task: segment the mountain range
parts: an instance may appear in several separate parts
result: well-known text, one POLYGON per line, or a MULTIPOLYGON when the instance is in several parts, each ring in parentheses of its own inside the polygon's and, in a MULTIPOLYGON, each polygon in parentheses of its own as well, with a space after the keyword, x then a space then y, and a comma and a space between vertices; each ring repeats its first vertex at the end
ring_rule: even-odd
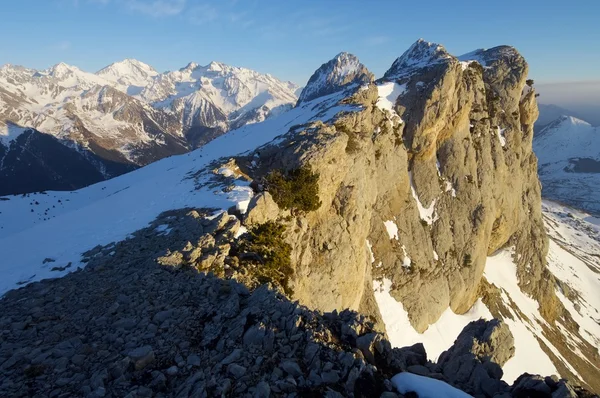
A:
POLYGON ((94 173, 83 173, 71 183, 70 188, 78 188, 103 179, 110 178, 132 169, 171 155, 184 153, 200 146, 231 129, 263 120, 295 106, 297 86, 289 82, 283 82, 270 75, 214 62, 206 66, 191 63, 178 71, 159 73, 150 66, 136 60, 128 59, 108 66, 94 74, 83 71, 76 67, 61 63, 42 71, 7 64, 0 68, 0 146, 3 153, 0 172, 1 195, 53 189, 64 189, 64 181, 70 178, 51 164, 42 162, 19 164, 28 161, 18 154, 28 151, 26 143, 16 140, 18 132, 33 128, 38 133, 48 134, 67 147, 69 151, 51 145, 37 148, 38 158, 51 158, 59 155, 90 162, 88 166, 96 169, 94 173), (16 189, 11 189, 8 181, 27 178, 20 171, 25 167, 34 167, 33 175, 41 176, 26 187, 13 185, 16 189))
MULTIPOLYGON (((352 54, 341 53, 315 70, 296 105, 273 100, 275 88, 262 98, 258 82, 251 91, 222 76, 224 65, 189 66, 176 73, 152 76, 151 69, 132 62, 102 72, 113 82, 102 89, 130 99, 130 106, 178 123, 198 111, 217 129, 234 126, 240 119, 231 98, 252 102, 258 97, 268 113, 255 112, 241 127, 228 131, 191 152, 162 159, 123 175, 77 190, 0 197, 0 295, 0 322, 5 342, 0 351, 0 396, 26 396, 51 390, 64 395, 283 396, 296 395, 357 396, 411 396, 494 397, 588 397, 600 389, 600 298, 600 219, 542 198, 535 146, 543 168, 544 157, 561 159, 555 170, 589 172, 595 153, 582 147, 596 132, 574 118, 561 119, 558 124, 585 138, 573 153, 558 144, 570 140, 550 125, 534 139, 533 127, 539 113, 534 89, 528 83, 528 64, 514 47, 500 46, 455 56, 439 44, 418 40, 378 79, 352 54), (232 93, 220 102, 212 100, 218 92, 232 93)), ((9 124, 4 140, 21 145, 37 132, 9 124)), ((161 131, 152 145, 167 136, 184 141, 186 135, 161 131)), ((78 96, 74 108, 89 91, 98 99, 97 84, 78 96)))
POLYGON ((534 142, 534 150, 539 160, 538 171, 543 190, 543 195, 549 199, 561 202, 586 211, 597 216, 600 215, 600 128, 592 126, 587 122, 571 116, 562 115, 537 133, 534 142))

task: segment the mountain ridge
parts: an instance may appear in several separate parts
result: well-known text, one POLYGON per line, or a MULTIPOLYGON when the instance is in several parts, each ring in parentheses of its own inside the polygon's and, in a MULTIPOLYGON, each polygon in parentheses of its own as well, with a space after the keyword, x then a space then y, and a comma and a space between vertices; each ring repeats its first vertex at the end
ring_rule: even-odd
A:
POLYGON ((205 66, 192 63, 176 72, 158 73, 150 66, 134 59, 126 59, 111 64, 92 74, 65 63, 60 63, 41 71, 6 64, 0 68, 0 137, 8 134, 8 122, 54 136, 61 142, 72 147, 80 147, 102 159, 123 163, 125 170, 142 166, 166 156, 183 153, 204 144, 232 128, 237 128, 249 123, 256 123, 295 105, 297 86, 248 69, 228 66, 222 63, 213 62, 205 66))
MULTIPOLYGON (((19 309, 19 295, 30 291, 45 292, 50 283, 67 288, 70 279, 37 282, 47 277, 60 277, 88 263, 87 274, 72 273, 74 279, 87 275, 118 279, 132 267, 144 267, 141 283, 154 284, 154 276, 174 281, 212 284, 204 298, 225 298, 217 316, 207 310, 192 327, 195 344, 183 345, 180 361, 155 341, 173 326, 160 299, 157 307, 122 320, 112 319, 129 300, 139 301, 135 291, 121 297, 108 294, 109 319, 89 316, 99 327, 133 330, 136 340, 127 349, 132 362, 151 367, 153 379, 181 381, 166 369, 199 363, 196 357, 183 359, 200 351, 230 362, 211 371, 230 380, 232 389, 244 388, 238 380, 254 365, 232 350, 257 344, 272 353, 270 317, 258 319, 235 286, 240 281, 252 289, 263 283, 254 273, 265 267, 259 253, 245 251, 262 226, 273 222, 284 230, 279 247, 289 247, 291 297, 310 308, 346 318, 349 309, 363 313, 374 328, 335 327, 356 350, 347 363, 375 363, 387 350, 374 329, 387 333, 397 350, 398 369, 444 380, 472 394, 520 396, 530 394, 548 397, 558 390, 559 379, 520 375, 523 371, 556 374, 598 390, 597 343, 600 339, 594 316, 599 283, 593 258, 600 252, 593 227, 577 214, 570 221, 565 209, 542 208, 536 157, 532 151, 533 125, 538 113, 534 90, 526 89, 528 66, 523 57, 505 46, 479 52, 481 61, 465 62, 451 55, 421 63, 438 45, 419 43, 426 51, 413 51, 405 71, 396 66, 389 78, 363 84, 335 84, 335 91, 306 102, 266 120, 228 132, 195 151, 156 162, 133 172, 80 190, 4 198, 0 203, 0 249, 6 260, 2 293, 23 284, 26 290, 9 292, 9 305, 19 309), (478 347, 469 336, 435 363, 403 362, 430 351, 435 357, 447 344, 424 335, 429 329, 458 331, 478 317, 502 319, 505 326, 488 332, 508 344, 493 354, 495 365, 473 354, 478 347), (288 209, 278 196, 277 176, 289 182, 301 170, 316 172, 317 209, 288 209), (423 337, 424 345, 400 349, 412 334, 423 337), (585 253, 578 251, 579 235, 586 230, 585 253), (514 338, 514 352, 508 343, 507 330, 514 338), (225 330, 234 333, 229 340, 220 338, 225 330), (585 275, 585 283, 577 283, 578 275, 585 275)), ((288 375, 286 385, 278 379, 279 370, 268 368, 275 378, 265 383, 278 395, 304 388, 344 388, 335 383, 354 386, 361 371, 346 372, 318 355, 321 349, 304 347, 300 354, 311 364, 282 364, 281 376, 288 375), (312 378, 306 366, 316 365, 312 378)), ((280 328, 292 340, 302 325, 320 325, 324 322, 306 315, 288 323, 287 317, 305 313, 285 310, 272 319, 286 319, 280 328)), ((12 351, 6 355, 10 367, 30 364, 33 359, 12 351)), ((191 390, 201 393, 212 386, 183 372, 191 390)), ((7 389, 19 389, 22 374, 17 371, 7 389)), ((20 336, 24 328, 10 319, 12 335, 20 336)), ((76 388, 98 388, 87 381, 76 383, 76 388)), ((559 396, 577 396, 565 386, 559 396)), ((161 282, 151 289, 170 290, 161 282)), ((113 388, 111 371, 104 380, 113 388)), ((42 371, 43 381, 56 379, 42 371)), ((105 294, 100 284, 93 295, 105 294)), ((385 372, 390 363, 377 364, 385 372)), ((52 320, 39 328, 56 326, 52 320)), ((185 293, 178 302, 188 303, 185 293)), ((127 385, 128 393, 139 387, 127 385)))

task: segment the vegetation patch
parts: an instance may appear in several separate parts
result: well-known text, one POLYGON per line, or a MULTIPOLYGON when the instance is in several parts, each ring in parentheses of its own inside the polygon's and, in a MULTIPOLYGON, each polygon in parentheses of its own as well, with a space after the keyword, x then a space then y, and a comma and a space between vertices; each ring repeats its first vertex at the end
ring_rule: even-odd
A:
POLYGON ((265 223, 254 226, 241 239, 238 256, 242 265, 254 265, 255 267, 250 271, 259 283, 271 283, 281 286, 287 294, 293 293, 288 286, 289 279, 293 273, 290 256, 291 256, 291 246, 284 241, 284 234, 287 226, 276 222, 270 221, 265 223))
POLYGON ((322 205, 318 195, 318 184, 319 174, 313 172, 309 166, 304 166, 299 168, 288 171, 287 173, 280 170, 274 170, 267 175, 265 179, 267 191, 269 191, 273 198, 280 208, 293 211, 291 213, 315 211, 322 205))

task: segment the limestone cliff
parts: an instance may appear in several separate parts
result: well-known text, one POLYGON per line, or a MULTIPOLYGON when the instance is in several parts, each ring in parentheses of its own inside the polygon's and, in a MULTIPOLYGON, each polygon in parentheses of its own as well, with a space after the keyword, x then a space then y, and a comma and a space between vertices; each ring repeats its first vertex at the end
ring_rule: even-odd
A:
POLYGON ((344 102, 360 106, 360 111, 341 114, 333 125, 314 124, 298 128, 276 145, 259 149, 262 169, 291 168, 307 163, 320 173, 319 195, 323 205, 316 211, 294 218, 287 239, 293 247, 292 259, 295 266, 294 289, 299 300, 310 307, 326 310, 354 308, 377 317, 378 311, 372 300, 373 279, 385 277, 393 281, 392 295, 405 306, 415 330, 423 331, 449 307, 456 313, 466 312, 478 297, 486 256, 505 246, 515 246, 519 262, 519 277, 523 290, 539 301, 542 315, 552 322, 557 305, 552 277, 544 267, 547 243, 540 212, 540 186, 536 172, 537 160, 531 149, 534 122, 538 114, 533 90, 522 96, 529 66, 514 48, 503 46, 471 54, 473 58, 462 60, 449 54, 442 46, 420 40, 395 62, 380 81, 347 91, 344 102))

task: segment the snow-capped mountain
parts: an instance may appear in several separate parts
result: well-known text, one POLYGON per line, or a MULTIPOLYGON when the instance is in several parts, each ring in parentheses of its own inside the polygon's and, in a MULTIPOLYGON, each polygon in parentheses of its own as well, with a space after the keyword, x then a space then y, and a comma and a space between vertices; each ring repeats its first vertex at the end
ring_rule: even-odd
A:
MULTIPOLYGON (((148 65, 132 58, 108 66, 94 74, 83 71, 76 67, 61 63, 42 71, 11 65, 0 67, 0 135, 8 135, 8 122, 24 128, 30 127, 53 136, 69 147, 94 154, 103 159, 128 165, 124 169, 145 165, 166 156, 183 153, 204 144, 232 128, 261 121, 292 107, 295 103, 297 86, 288 82, 282 82, 270 75, 214 62, 205 67, 192 63, 178 71, 160 74, 148 65)), ((107 179, 115 175, 103 173, 107 179)))
POLYGON ((219 129, 223 131, 263 120, 271 114, 276 114, 294 105, 296 101, 295 90, 299 87, 289 82, 283 82, 267 74, 262 74, 245 68, 233 67, 217 62, 212 62, 204 67, 193 62, 178 71, 164 73, 156 77, 138 96, 148 103, 152 103, 156 107, 176 116, 185 127, 193 130, 199 127, 219 129))
POLYGON ((342 52, 328 62, 322 65, 311 77, 299 96, 298 103, 303 103, 339 90, 344 87, 354 84, 367 84, 373 81, 373 75, 354 55, 342 52))
POLYGON ((118 89, 132 96, 137 95, 147 86, 151 84, 154 77, 160 74, 151 66, 134 59, 125 59, 125 60, 111 64, 97 72, 96 75, 116 84, 118 89))
POLYGON ((600 214, 600 128, 591 126, 589 123, 571 116, 563 116, 548 125, 534 136, 533 148, 538 158, 538 168, 544 196, 596 214, 600 214))

